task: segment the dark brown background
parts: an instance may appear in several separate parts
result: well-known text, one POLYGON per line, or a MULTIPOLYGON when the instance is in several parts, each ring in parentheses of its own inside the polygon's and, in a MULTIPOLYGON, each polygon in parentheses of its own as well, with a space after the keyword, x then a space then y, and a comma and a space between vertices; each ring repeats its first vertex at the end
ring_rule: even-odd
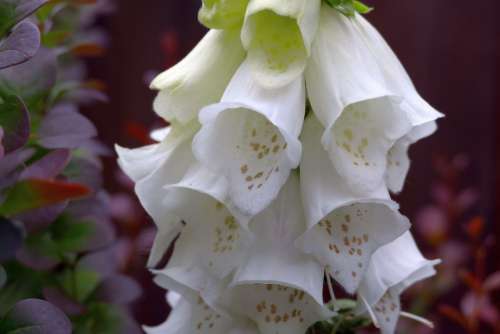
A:
MULTIPOLYGON (((500 108, 499 82, 500 74, 500 22, 497 17, 500 10, 500 2, 493 0, 372 0, 367 2, 377 8, 368 18, 383 34, 403 62, 423 97, 447 116, 440 124, 439 132, 431 138, 421 142, 413 148, 411 154, 413 162, 407 185, 400 199, 403 212, 410 217, 414 216, 417 209, 429 202, 429 184, 435 175, 432 169, 431 157, 436 154, 452 156, 458 153, 466 153, 471 159, 471 165, 465 181, 467 186, 475 186, 480 190, 481 196, 478 212, 486 218, 490 227, 500 233, 500 224, 496 223, 496 208, 500 202, 497 192, 500 181, 497 170, 497 144, 500 138, 496 131, 498 120, 496 111, 500 108)), ((197 23, 196 14, 200 0, 118 0, 116 14, 100 22, 112 36, 109 52, 104 59, 91 61, 91 75, 107 82, 111 99, 109 104, 91 108, 87 113, 97 124, 102 139, 110 145, 117 142, 123 145, 139 145, 124 132, 125 124, 131 120, 151 126, 157 119, 151 108, 154 93, 149 91, 144 79, 147 70, 162 70, 167 60, 177 60, 190 50, 203 35, 204 29, 197 23), (169 30, 178 34, 178 54, 165 55, 160 48, 160 40, 169 30)), ((108 161, 108 189, 114 189, 112 163, 108 161)), ((157 314, 141 317, 151 323, 162 317, 157 314)), ((492 265, 498 264, 498 259, 492 259, 492 265)))

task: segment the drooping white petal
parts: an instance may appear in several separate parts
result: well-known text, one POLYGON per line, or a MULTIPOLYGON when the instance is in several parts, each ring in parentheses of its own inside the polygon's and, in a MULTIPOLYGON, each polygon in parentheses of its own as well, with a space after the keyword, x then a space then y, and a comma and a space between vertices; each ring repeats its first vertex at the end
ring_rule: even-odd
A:
POLYGON ((195 333, 208 334, 216 334, 227 333, 232 329, 235 324, 234 320, 210 308, 200 296, 196 302, 192 302, 186 299, 182 299, 176 307, 174 307, 169 317, 165 323, 157 327, 144 327, 146 334, 191 334, 195 333))
POLYGON ((222 279, 231 273, 239 264, 244 256, 249 239, 249 233, 240 226, 236 217, 218 200, 205 193, 187 188, 178 188, 169 192, 172 199, 168 205, 172 211, 186 223, 180 236, 175 245, 172 262, 182 266, 189 266, 198 267, 209 272, 214 276, 222 279))
POLYGON ((154 130, 150 133, 150 138, 155 141, 160 142, 162 142, 168 135, 172 128, 170 126, 166 126, 168 127, 161 128, 154 130))
POLYGON ((331 8, 322 6, 320 25, 306 73, 306 79, 310 101, 313 109, 326 130, 322 142, 340 174, 354 190, 360 193, 371 191, 382 183, 386 174, 388 152, 399 139, 407 135, 415 126, 433 121, 441 115, 419 97, 402 66, 386 45, 391 58, 386 64, 386 59, 375 54, 373 40, 360 28, 359 15, 350 20, 331 8))
POLYGON ((397 204, 390 199, 386 189, 382 186, 366 196, 359 196, 348 187, 336 171, 320 143, 322 126, 312 114, 306 121, 302 136, 304 148, 304 155, 301 165, 301 189, 309 230, 297 240, 297 246, 306 252, 314 256, 349 293, 354 293, 362 279, 370 261, 371 255, 380 247, 394 240, 408 230, 410 225, 407 218, 399 214, 397 204))
POLYGON ((408 152, 410 145, 434 133, 438 129, 435 121, 414 127, 409 134, 397 141, 393 146, 388 153, 387 171, 386 178, 386 183, 389 189, 394 193, 398 193, 402 190, 410 165, 410 160, 408 156, 408 152))
POLYGON ((166 296, 168 304, 171 308, 173 308, 181 301, 182 297, 180 294, 174 291, 168 291, 166 296))
POLYGON ((251 239, 250 232, 240 226, 239 221, 224 203, 227 185, 224 179, 212 173, 199 164, 195 164, 186 173, 182 180, 178 184, 166 186, 165 190, 167 195, 162 204, 167 211, 181 219, 185 224, 174 246, 173 254, 166 268, 156 272, 156 283, 165 288, 171 288, 185 295, 201 294, 206 302, 212 306, 232 277, 228 276, 236 269, 244 257, 245 251, 251 239))
POLYGON ((294 246, 294 242, 306 229, 305 219, 301 202, 298 176, 292 173, 288 181, 272 204, 252 220, 249 226, 255 237, 246 254, 246 258, 241 264, 233 280, 233 285, 250 284, 280 284, 290 286, 303 291, 315 299, 318 304, 323 304, 323 268, 311 256, 304 254, 294 246))
POLYGON ((425 259, 419 250, 410 232, 406 232, 400 237, 388 244, 378 249, 375 253, 372 258, 365 278, 360 286, 358 293, 363 296, 370 305, 374 305, 389 289, 398 287, 395 292, 400 293, 400 285, 405 288, 419 280, 429 277, 434 271, 433 267, 440 261, 432 261, 425 259))
POLYGON ((389 289, 375 305, 372 310, 373 310, 382 334, 391 334, 395 333, 396 328, 401 310, 400 299, 398 294, 390 290, 389 289))
POLYGON ((154 171, 163 160, 167 157, 170 152, 170 148, 160 144, 153 144, 151 145, 145 146, 134 149, 130 149, 115 145, 115 149, 119 157, 118 162, 122 170, 129 176, 132 181, 136 182, 146 177, 154 171))
POLYGON ((157 264, 173 239, 177 236, 180 226, 180 219, 171 213, 162 203, 166 196, 165 186, 179 182, 185 173, 186 169, 195 161, 190 148, 191 139, 198 126, 195 121, 184 126, 174 125, 168 135, 162 143, 152 145, 136 149, 127 149, 115 146, 119 157, 118 162, 123 171, 135 182, 135 191, 142 205, 155 222, 159 230, 147 265, 152 267, 157 264))
POLYGON ((250 0, 247 8, 245 20, 241 33, 242 42, 248 53, 248 58, 256 80, 265 87, 278 87, 288 84, 299 76, 304 70, 313 40, 317 29, 321 0, 250 0))
POLYGON ((390 334, 394 333, 401 310, 399 296, 405 289, 416 282, 429 277, 435 274, 434 266, 441 262, 437 260, 432 261, 425 259, 418 249, 416 244, 410 232, 407 232, 394 241, 380 248, 373 256, 365 277, 359 288, 358 297, 363 301, 358 303, 358 311, 361 313, 366 312, 366 307, 371 307, 383 334, 390 334))
POLYGON ((226 178, 229 185, 229 195, 232 201, 245 215, 252 216, 261 211, 275 198, 288 177, 290 170, 297 167, 301 156, 301 145, 298 139, 302 126, 305 112, 305 89, 303 79, 299 77, 287 86, 275 89, 263 89, 253 80, 248 63, 244 62, 229 85, 220 103, 204 108, 200 114, 201 129, 193 141, 193 151, 198 160, 210 169, 226 178))
POLYGON ((184 123, 196 118, 200 109, 207 105, 218 102, 224 91, 225 87, 244 58, 244 52, 237 32, 230 30, 224 31, 211 29, 194 49, 178 64, 156 77, 151 84, 151 88, 160 91, 154 103, 154 109, 160 117, 170 121, 175 119, 184 123))
POLYGON ((413 126, 419 126, 433 121, 444 116, 437 111, 424 100, 418 93, 409 76, 400 61, 387 43, 378 31, 361 15, 357 15, 353 21, 357 28, 367 47, 368 47, 384 76, 387 86, 399 96, 403 98, 403 103, 410 119, 413 126))
POLYGON ((231 306, 232 312, 246 316, 256 323, 260 334, 301 334, 306 333, 309 327, 317 321, 325 320, 333 315, 328 311, 313 298, 303 291, 289 286, 274 284, 249 284, 247 285, 239 285, 233 288, 226 293, 226 303, 231 306))

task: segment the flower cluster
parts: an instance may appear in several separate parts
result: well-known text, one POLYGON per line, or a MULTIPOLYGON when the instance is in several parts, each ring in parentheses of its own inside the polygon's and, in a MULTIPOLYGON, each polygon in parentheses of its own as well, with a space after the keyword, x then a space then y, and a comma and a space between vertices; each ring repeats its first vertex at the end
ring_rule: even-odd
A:
POLYGON ((340 311, 334 304, 325 305, 323 295, 325 274, 331 298, 335 300, 332 278, 348 293, 358 295, 357 314, 368 314, 383 333, 393 333, 400 315, 415 317, 400 310, 399 295, 414 282, 433 275, 436 261, 426 260, 419 251, 409 231, 410 225, 388 193, 401 191, 410 164, 407 152, 410 145, 434 132, 437 118, 442 116, 420 97, 400 62, 377 31, 360 14, 344 15, 334 5, 318 0, 204 0, 199 13, 199 20, 211 29, 185 59, 153 80, 151 87, 159 91, 153 109, 171 125, 152 135, 159 143, 137 149, 117 148, 120 166, 135 181, 138 198, 159 227, 148 265, 155 267, 176 238, 172 257, 165 268, 155 271, 158 285, 183 295, 166 323, 157 328, 147 328, 148 333, 220 333, 303 334, 317 321, 328 321, 340 311))

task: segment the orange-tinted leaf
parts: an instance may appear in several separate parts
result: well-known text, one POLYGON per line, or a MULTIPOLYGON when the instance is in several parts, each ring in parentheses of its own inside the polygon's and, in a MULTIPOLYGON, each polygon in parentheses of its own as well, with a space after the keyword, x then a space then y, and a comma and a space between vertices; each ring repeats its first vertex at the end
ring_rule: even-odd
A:
POLYGON ((456 308, 448 305, 439 305, 438 309, 441 314, 450 320, 460 325, 465 328, 469 328, 467 320, 456 308))
POLYGON ((10 216, 21 213, 26 211, 60 203, 69 200, 84 197, 90 193, 90 189, 80 184, 70 183, 58 181, 53 181, 37 179, 29 179, 17 183, 7 192, 5 201, 0 206, 0 214, 6 216, 10 216))
POLYGON ((84 57, 98 57, 103 56, 106 50, 101 46, 97 44, 91 43, 83 43, 85 44, 80 44, 72 48, 72 53, 77 56, 84 57))
POLYGON ((103 92, 106 92, 107 90, 107 86, 105 82, 101 80, 97 79, 91 79, 93 80, 88 80, 83 83, 82 86, 82 87, 86 88, 93 89, 103 92))
POLYGON ((459 276, 462 280, 470 289, 475 291, 479 293, 482 291, 482 283, 476 276, 469 272, 464 270, 459 272, 459 276))
POLYGON ((466 228, 468 234, 471 239, 478 239, 482 234, 484 230, 484 218, 480 216, 477 216, 472 219, 467 223, 466 228))

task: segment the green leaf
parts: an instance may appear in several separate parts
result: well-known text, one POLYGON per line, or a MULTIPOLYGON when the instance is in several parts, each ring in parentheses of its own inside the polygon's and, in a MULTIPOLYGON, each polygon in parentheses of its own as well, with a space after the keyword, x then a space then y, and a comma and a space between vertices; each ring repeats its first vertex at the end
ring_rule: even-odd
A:
POLYGON ((374 8, 369 6, 368 6, 360 1, 356 0, 353 1, 353 2, 355 10, 359 13, 362 14, 367 14, 374 10, 374 8))
POLYGON ((74 334, 88 334, 101 333, 110 334, 121 333, 121 326, 124 322, 120 313, 113 305, 98 303, 93 303, 88 307, 88 311, 84 315, 74 318, 74 334))
POLYGON ((12 25, 12 22, 15 17, 15 11, 16 7, 14 3, 12 3, 3 1, 1 2, 0 3, 0 38, 4 36, 12 25))
POLYGON ((84 221, 77 221, 79 222, 72 221, 67 217, 61 216, 51 227, 51 234, 58 251, 62 255, 73 252, 79 252, 86 244, 94 229, 92 223, 84 221))
POLYGON ((0 92, 0 124, 4 132, 4 136, 2 144, 6 151, 9 152, 13 151, 25 145, 28 141, 30 134, 30 116, 27 108, 23 101, 16 96, 2 92, 0 92))
POLYGON ((63 272, 59 277, 59 281, 64 291, 70 296, 79 302, 85 302, 95 290, 101 282, 101 278, 99 274, 95 272, 81 269, 74 270, 68 269, 63 272))
POLYGON ((8 275, 8 282, 0 291, 0 318, 17 302, 23 299, 29 298, 34 296, 38 296, 47 277, 45 273, 33 270, 25 267, 15 262, 9 262, 4 267, 8 275))

